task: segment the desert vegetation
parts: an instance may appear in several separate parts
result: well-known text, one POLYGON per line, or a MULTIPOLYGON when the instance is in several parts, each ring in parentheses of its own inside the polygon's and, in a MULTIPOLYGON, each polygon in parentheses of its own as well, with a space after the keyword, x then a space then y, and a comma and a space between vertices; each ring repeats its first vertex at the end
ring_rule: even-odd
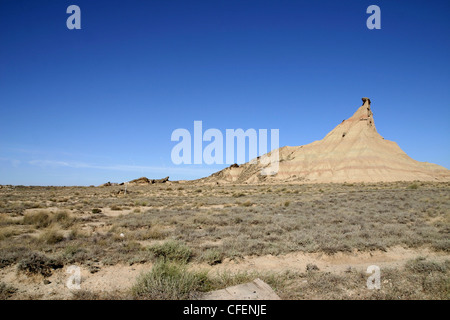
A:
MULTIPOLYGON (((201 293, 252 280, 258 277, 270 284, 282 299, 336 298, 341 299, 449 299, 450 203, 450 183, 417 182, 375 183, 249 185, 176 183, 129 187, 125 195, 122 186, 94 187, 43 187, 3 186, 0 190, 0 295, 1 299, 56 298, 91 299, 174 299, 197 298, 201 293), (249 257, 279 257, 298 253, 324 256, 355 255, 360 253, 389 252, 393 247, 411 250, 427 250, 440 256, 436 261, 419 255, 400 265, 383 267, 383 278, 387 281, 382 290, 370 291, 365 286, 366 273, 349 265, 345 271, 329 272, 312 264, 300 270, 259 271, 251 269, 228 271, 221 267, 227 264, 238 265, 249 257), (45 284, 36 292, 27 292, 28 281, 41 284, 51 282, 56 276, 65 277, 63 270, 70 265, 78 265, 90 276, 116 266, 143 269, 121 292, 84 289, 65 295, 47 293, 45 284)), ((62 281, 58 288, 65 289, 62 281)))

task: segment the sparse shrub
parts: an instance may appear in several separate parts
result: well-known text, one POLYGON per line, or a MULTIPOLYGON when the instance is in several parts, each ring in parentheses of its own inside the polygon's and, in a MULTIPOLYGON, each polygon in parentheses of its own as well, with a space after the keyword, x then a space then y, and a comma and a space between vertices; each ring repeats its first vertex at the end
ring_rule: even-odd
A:
POLYGON ((27 202, 25 203, 24 204, 25 208, 29 209, 32 208, 43 208, 46 207, 42 204, 38 202, 35 203, 31 202, 27 202))
POLYGON ((0 226, 7 226, 13 224, 15 223, 8 217, 1 215, 0 216, 0 226))
POLYGON ((226 288, 227 287, 249 282, 252 281, 259 276, 256 272, 241 271, 237 272, 224 271, 218 272, 216 276, 212 277, 211 281, 212 281, 214 287, 218 289, 226 288))
POLYGON ((17 289, 2 282, 0 282, 0 300, 5 300, 11 297, 17 290, 17 289))
POLYGON ((109 208, 114 211, 121 211, 122 209, 120 206, 114 205, 109 208))
POLYGON ((439 251, 441 251, 450 252, 450 241, 446 239, 442 240, 435 241, 432 245, 433 249, 439 251))
POLYGON ((290 205, 290 201, 285 201, 284 206, 287 207, 290 205))
POLYGON ((192 250, 187 246, 177 241, 173 240, 168 241, 161 244, 155 245, 150 247, 149 250, 153 253, 156 258, 161 258, 166 261, 175 261, 183 263, 187 263, 191 259, 192 255, 192 250))
POLYGON ((220 251, 216 249, 208 249, 200 256, 200 260, 205 262, 209 264, 209 265, 213 265, 221 263, 223 259, 223 252, 220 251))
POLYGON ((313 290, 313 292, 321 294, 325 293, 330 294, 337 293, 342 294, 342 285, 345 284, 345 277, 343 276, 327 272, 323 273, 324 272, 309 272, 307 277, 308 289, 313 290))
POLYGON ((102 211, 102 210, 98 208, 94 208, 93 210, 92 208, 92 213, 95 214, 101 213, 102 211))
POLYGON ((164 232, 160 226, 156 225, 155 225, 148 230, 145 235, 146 235, 146 239, 164 239, 166 236, 166 232, 164 232))
POLYGON ((52 273, 52 269, 61 268, 63 267, 63 264, 57 260, 51 259, 39 253, 33 252, 19 262, 17 266, 18 271, 24 272, 28 274, 40 274, 45 277, 49 277, 52 273))
POLYGON ((23 223, 26 224, 34 225, 38 228, 44 228, 50 225, 51 221, 50 217, 50 213, 47 211, 37 211, 39 212, 26 213, 23 219, 23 223))
POLYGON ((406 188, 409 189, 418 189, 419 188, 418 184, 414 184, 416 183, 410 185, 406 188))
POLYGON ((55 222, 60 224, 64 227, 70 226, 73 222, 69 215, 66 211, 58 211, 53 213, 46 211, 39 211, 35 212, 28 213, 24 216, 23 221, 24 224, 29 224, 34 225, 38 228, 45 228, 49 226, 55 222))
POLYGON ((69 227, 72 223, 73 221, 70 217, 67 211, 57 211, 51 215, 51 222, 56 222, 58 223, 65 228, 69 227))
POLYGON ((0 240, 4 240, 16 234, 15 230, 11 227, 2 227, 2 229, 0 229, 0 240))
POLYGON ((30 249, 23 247, 11 247, 7 248, 4 248, 0 249, 0 268, 3 268, 16 263, 17 261, 30 253, 30 249))
POLYGON ((55 244, 60 242, 64 240, 64 238, 63 234, 59 231, 55 229, 45 230, 39 237, 39 240, 47 244, 55 244))
POLYGON ((308 272, 315 271, 319 271, 319 268, 314 264, 309 263, 308 265, 307 263, 306 270, 308 272))
POLYGON ((446 272, 446 268, 445 264, 440 264, 435 262, 429 261, 428 261, 424 258, 418 258, 407 262, 406 266, 405 267, 411 271, 415 272, 416 273, 426 273, 437 272, 444 273, 446 272))
POLYGON ((196 298, 198 293, 208 291, 210 287, 210 282, 207 276, 207 272, 187 271, 186 266, 161 260, 157 262, 149 273, 141 275, 137 280, 136 284, 132 288, 132 293, 135 298, 139 299, 162 300, 183 300, 196 298))
POLYGON ((87 259, 87 250, 83 248, 81 248, 77 245, 73 244, 66 246, 62 254, 61 253, 61 257, 64 261, 69 263, 82 262, 87 259))

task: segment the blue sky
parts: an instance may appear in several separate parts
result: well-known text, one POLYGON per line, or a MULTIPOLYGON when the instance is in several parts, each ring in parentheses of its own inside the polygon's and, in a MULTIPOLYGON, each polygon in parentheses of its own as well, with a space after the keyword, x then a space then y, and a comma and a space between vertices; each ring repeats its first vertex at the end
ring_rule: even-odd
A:
POLYGON ((340 1, 220 0, 188 1, 158 0, 102 1, 98 0, 46 1, 0 0, 0 184, 47 185, 96 185, 109 181, 121 182, 142 176, 152 178, 191 179, 203 177, 228 165, 173 165, 170 152, 175 145, 170 139, 173 129, 184 128, 193 131, 194 120, 202 120, 204 129, 280 129, 280 145, 303 145, 322 138, 361 104, 361 97, 370 96, 378 133, 395 142, 414 159, 436 163, 450 168, 449 128, 450 104, 450 41, 450 1, 380 1, 348 0, 340 1), (368 30, 366 9, 371 3, 381 7, 381 30, 368 30), (76 3, 81 9, 81 30, 68 30, 66 7, 76 3))

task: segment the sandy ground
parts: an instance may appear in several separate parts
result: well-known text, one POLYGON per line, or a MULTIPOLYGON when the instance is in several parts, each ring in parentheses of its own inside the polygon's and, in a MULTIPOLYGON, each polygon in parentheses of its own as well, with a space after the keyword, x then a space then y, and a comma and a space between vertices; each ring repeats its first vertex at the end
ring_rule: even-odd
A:
POLYGON ((409 260, 414 259, 419 257, 430 258, 435 261, 443 261, 450 258, 448 254, 434 252, 427 249, 407 249, 400 247, 396 247, 385 251, 344 253, 340 252, 333 255, 329 255, 322 253, 304 253, 300 252, 277 256, 268 255, 257 257, 246 257, 240 261, 236 261, 227 259, 221 264, 211 267, 212 271, 220 272, 225 271, 237 272, 244 271, 273 272, 292 271, 305 272, 307 264, 314 264, 322 271, 335 273, 344 272, 350 267, 358 270, 366 270, 369 265, 376 265, 380 267, 401 267, 409 260))
MULTIPOLYGON (((299 252, 276 256, 269 255, 263 256, 247 257, 237 260, 224 259, 223 263, 213 266, 205 264, 195 264, 190 267, 194 269, 207 269, 211 275, 219 274, 225 271, 233 273, 244 272, 281 272, 286 271, 305 272, 307 264, 314 264, 323 272, 329 272, 338 274, 353 269, 359 271, 365 271, 371 265, 379 266, 382 274, 384 268, 388 267, 393 268, 403 267, 408 260, 420 257, 428 258, 438 262, 450 259, 450 255, 443 253, 437 253, 425 248, 419 249, 408 249, 400 247, 395 247, 385 251, 339 253, 332 255, 328 255, 320 253, 305 253, 299 252)), ((73 295, 71 291, 67 286, 67 282, 71 275, 68 271, 69 266, 54 271, 45 283, 44 278, 40 276, 29 277, 16 272, 14 265, 0 270, 0 280, 19 289, 13 298, 18 299, 72 299, 73 295)), ((81 267, 81 289, 96 293, 115 293, 126 293, 131 287, 140 274, 151 270, 152 263, 145 264, 105 266, 100 266, 98 270, 93 273, 85 267, 81 267)))

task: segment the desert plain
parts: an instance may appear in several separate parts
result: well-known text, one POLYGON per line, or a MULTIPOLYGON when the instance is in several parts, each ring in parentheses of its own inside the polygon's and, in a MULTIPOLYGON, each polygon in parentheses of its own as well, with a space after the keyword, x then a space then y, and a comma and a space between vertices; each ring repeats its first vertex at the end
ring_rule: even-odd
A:
POLYGON ((119 185, 96 187, 46 187, 0 186, 0 298, 5 299, 201 299, 205 293, 260 278, 268 284, 281 299, 450 299, 450 182, 422 182, 418 181, 361 183, 272 184, 207 184, 194 181, 168 181, 160 184, 136 185, 119 185), (380 288, 369 290, 367 268, 374 265, 380 268, 380 288), (74 289, 67 285, 73 266, 78 267, 81 275, 80 288, 74 289))

